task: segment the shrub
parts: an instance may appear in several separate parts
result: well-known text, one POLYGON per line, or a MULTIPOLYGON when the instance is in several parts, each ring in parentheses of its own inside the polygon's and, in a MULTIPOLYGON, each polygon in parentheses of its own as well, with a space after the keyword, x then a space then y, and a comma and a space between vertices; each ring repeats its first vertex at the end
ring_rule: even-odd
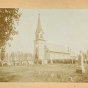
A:
POLYGON ((7 63, 4 63, 4 66, 7 66, 7 63))
POLYGON ((49 63, 51 63, 51 60, 49 59, 46 61, 49 63))
POLYGON ((87 63, 88 65, 88 61, 87 59, 87 63))
POLYGON ((76 62, 75 58, 74 60, 73 58, 73 64, 77 63, 76 62))
POLYGON ((64 59, 64 64, 72 64, 72 59, 64 59))
MULTIPOLYGON (((38 60, 38 64, 42 64, 42 60, 38 60)), ((36 61, 36 63, 37 63, 37 62, 36 61)))
MULTIPOLYGON (((72 64, 72 59, 53 59, 53 61, 52 59, 53 63, 57 63, 64 64, 72 64)), ((73 64, 77 63, 76 62, 75 58, 74 60, 73 58, 73 64)), ((48 62, 49 63, 52 61, 49 59, 48 62)))
POLYGON ((0 66, 2 66, 2 63, 0 61, 0 66))
POLYGON ((55 59, 51 60, 54 62, 52 63, 57 63, 55 59))
POLYGON ((58 59, 55 61, 58 63, 60 63, 60 60, 58 59))
POLYGON ((64 64, 68 63, 67 62, 66 58, 65 60, 64 58, 64 64))
POLYGON ((40 61, 35 59, 34 62, 34 64, 37 64, 38 61, 40 61))
POLYGON ((54 58, 53 63, 64 63, 64 60, 62 59, 55 59, 54 58))

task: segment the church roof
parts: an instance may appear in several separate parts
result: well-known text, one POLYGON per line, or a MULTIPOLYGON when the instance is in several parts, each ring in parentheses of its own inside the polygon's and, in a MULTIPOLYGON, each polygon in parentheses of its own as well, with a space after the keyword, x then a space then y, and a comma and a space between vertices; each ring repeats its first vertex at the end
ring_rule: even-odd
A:
POLYGON ((50 51, 54 52, 67 53, 71 53, 69 52, 68 52, 66 48, 63 46, 54 44, 48 43, 45 44, 45 45, 48 49, 50 51))
POLYGON ((36 33, 38 33, 42 31, 43 32, 42 28, 41 27, 40 15, 39 13, 38 18, 38 23, 36 31, 36 33))

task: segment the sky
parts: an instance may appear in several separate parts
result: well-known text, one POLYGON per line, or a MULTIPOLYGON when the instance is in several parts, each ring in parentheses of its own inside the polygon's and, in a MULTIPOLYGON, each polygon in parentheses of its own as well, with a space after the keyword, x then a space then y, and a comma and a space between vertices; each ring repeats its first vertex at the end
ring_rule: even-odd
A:
POLYGON ((34 48, 35 32, 37 27, 38 19, 38 14, 40 14, 41 23, 42 29, 44 33, 44 37, 46 41, 47 42, 55 44, 62 45, 67 48, 69 46, 71 50, 77 53, 81 50, 85 53, 88 48, 88 9, 21 9, 18 11, 22 13, 22 14, 19 20, 19 25, 16 25, 16 29, 19 33, 19 34, 14 36, 12 41, 7 41, 12 44, 10 48, 7 44, 6 49, 7 52, 18 51, 33 53, 34 52, 34 48))

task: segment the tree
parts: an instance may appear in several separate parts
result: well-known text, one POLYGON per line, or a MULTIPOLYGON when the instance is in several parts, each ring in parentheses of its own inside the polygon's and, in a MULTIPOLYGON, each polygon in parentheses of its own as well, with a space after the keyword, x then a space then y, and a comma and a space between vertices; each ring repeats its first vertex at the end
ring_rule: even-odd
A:
POLYGON ((16 32, 15 23, 19 23, 19 19, 21 15, 21 13, 19 13, 19 9, 17 8, 0 8, 0 43, 1 55, 2 67, 3 65, 3 60, 5 57, 5 48, 2 47, 7 43, 8 40, 12 40, 12 39, 11 35, 15 35, 19 33, 18 32, 17 30, 16 32))
POLYGON ((87 56, 88 58, 88 48, 86 54, 87 56))
POLYGON ((12 40, 11 34, 12 35, 18 34, 18 30, 17 32, 15 26, 15 22, 18 23, 19 21, 20 15, 21 17, 21 13, 19 13, 19 9, 17 8, 0 8, 0 48, 5 45, 8 40, 12 40))

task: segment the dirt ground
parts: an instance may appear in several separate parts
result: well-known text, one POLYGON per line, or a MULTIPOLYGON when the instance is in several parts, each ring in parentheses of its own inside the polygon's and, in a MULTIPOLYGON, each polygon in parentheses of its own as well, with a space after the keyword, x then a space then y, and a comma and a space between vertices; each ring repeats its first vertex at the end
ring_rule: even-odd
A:
POLYGON ((72 77, 72 81, 73 80, 72 82, 84 82, 88 82, 88 64, 86 64, 84 65, 86 72, 87 73, 83 74, 76 73, 76 70, 77 64, 51 64, 43 65, 37 64, 39 65, 35 65, 19 66, 6 66, 0 67, 0 82, 71 82, 67 79, 70 77, 72 77))

